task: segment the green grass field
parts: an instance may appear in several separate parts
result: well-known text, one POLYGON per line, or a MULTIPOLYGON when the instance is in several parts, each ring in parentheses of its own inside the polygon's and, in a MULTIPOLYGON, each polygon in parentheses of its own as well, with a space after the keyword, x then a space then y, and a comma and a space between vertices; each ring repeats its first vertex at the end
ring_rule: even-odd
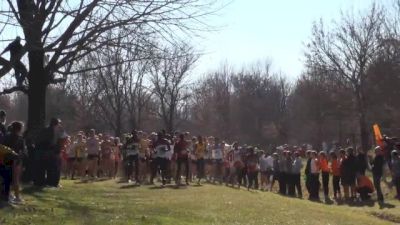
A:
POLYGON ((361 206, 337 205, 329 205, 299 199, 284 197, 274 193, 255 191, 240 190, 222 186, 206 184, 202 186, 193 186, 176 188, 172 186, 161 189, 155 186, 146 186, 136 187, 125 184, 118 184, 114 181, 102 181, 90 183, 79 183, 63 180, 61 189, 51 189, 37 190, 27 187, 24 191, 25 205, 13 207, 3 207, 0 211, 0 224, 38 224, 42 225, 81 224, 180 224, 184 225, 195 224, 225 224, 229 225, 240 224, 293 224, 298 225, 327 224, 350 225, 361 224, 365 225, 392 224, 400 221, 400 202, 393 200, 388 201, 388 207, 381 209, 378 204, 361 206))

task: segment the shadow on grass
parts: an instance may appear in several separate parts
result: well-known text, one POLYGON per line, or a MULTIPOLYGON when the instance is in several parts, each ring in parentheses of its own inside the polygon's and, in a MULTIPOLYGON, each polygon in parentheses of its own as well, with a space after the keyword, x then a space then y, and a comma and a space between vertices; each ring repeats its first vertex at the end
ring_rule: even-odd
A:
MULTIPOLYGON (((5 201, 0 200, 0 209, 4 209, 7 208, 11 209, 14 207, 12 205, 5 201)), ((1 221, 0 219, 0 224, 2 224, 1 221)))
POLYGON ((23 194, 32 194, 38 192, 42 192, 44 188, 43 186, 36 186, 32 185, 30 186, 24 187, 22 191, 23 194))
POLYGON ((366 200, 368 201, 355 201, 345 202, 345 204, 351 207, 366 207, 364 206, 370 207, 374 207, 375 205, 375 201, 371 200, 366 200))
MULTIPOLYGON (((75 182, 73 183, 76 184, 84 184, 91 183, 102 182, 111 180, 111 178, 98 178, 96 179, 90 178, 88 179, 84 179, 78 180, 75 182)), ((116 183, 120 183, 122 182, 118 182, 116 183)))
POLYGON ((161 186, 154 186, 147 188, 150 190, 154 190, 167 189, 182 190, 187 189, 185 188, 181 188, 184 186, 168 185, 163 186, 165 187, 161 186))
POLYGON ((123 185, 118 188, 122 189, 131 189, 140 187, 140 185, 134 184, 130 184, 126 185, 123 185))
POLYGON ((387 209, 395 208, 395 205, 388 203, 378 203, 381 210, 382 209, 389 208, 387 209))
POLYGON ((37 192, 34 192, 30 194, 37 201, 42 203, 38 205, 48 205, 41 209, 44 210, 49 210, 53 211, 55 209, 60 208, 67 211, 65 213, 73 218, 79 218, 83 220, 83 224, 84 224, 91 221, 90 220, 94 218, 93 211, 102 211, 92 207, 90 207, 79 202, 79 198, 75 201, 65 196, 56 198, 56 199, 50 197, 45 195, 43 195, 37 192))

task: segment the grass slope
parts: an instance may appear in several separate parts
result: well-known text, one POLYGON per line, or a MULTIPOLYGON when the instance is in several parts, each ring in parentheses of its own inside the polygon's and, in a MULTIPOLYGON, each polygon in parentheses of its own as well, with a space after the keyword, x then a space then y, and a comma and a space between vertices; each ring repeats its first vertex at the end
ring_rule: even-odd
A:
POLYGON ((225 224, 229 225, 240 224, 293 224, 297 225, 328 224, 352 225, 359 224, 367 225, 394 224, 388 220, 400 222, 400 204, 394 200, 389 202, 396 207, 392 208, 379 209, 379 205, 367 206, 328 205, 298 199, 283 197, 273 193, 254 191, 240 190, 219 186, 210 185, 183 187, 179 188, 167 187, 163 189, 152 186, 133 187, 115 183, 115 181, 106 181, 83 184, 79 184, 72 181, 63 181, 63 189, 46 189, 39 191, 28 188, 24 190, 25 205, 12 208, 8 207, 0 209, 0 224, 38 224, 42 225, 81 224, 177 224, 187 225, 192 224, 225 224))

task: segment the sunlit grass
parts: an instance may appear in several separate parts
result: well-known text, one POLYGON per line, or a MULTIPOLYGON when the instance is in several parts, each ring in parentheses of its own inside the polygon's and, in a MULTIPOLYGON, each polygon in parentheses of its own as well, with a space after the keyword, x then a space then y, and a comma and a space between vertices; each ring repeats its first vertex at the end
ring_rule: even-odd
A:
POLYGON ((114 181, 105 181, 90 183, 75 183, 71 181, 62 181, 63 189, 46 189, 39 191, 26 187, 24 196, 27 204, 17 207, 0 209, 0 224, 92 224, 96 225, 103 224, 225 224, 303 224, 307 225, 318 224, 365 224, 393 224, 387 220, 398 221, 400 217, 400 204, 394 200, 389 201, 395 208, 379 209, 378 203, 370 206, 327 205, 294 198, 283 197, 274 193, 233 189, 222 186, 207 185, 176 188, 172 186, 163 189, 153 186, 145 186, 137 187, 118 184, 114 181))

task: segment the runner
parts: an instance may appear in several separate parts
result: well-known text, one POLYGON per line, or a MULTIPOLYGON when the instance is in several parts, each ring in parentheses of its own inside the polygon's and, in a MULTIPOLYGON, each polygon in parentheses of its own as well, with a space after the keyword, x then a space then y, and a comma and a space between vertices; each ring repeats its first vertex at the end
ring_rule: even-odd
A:
POLYGON ((180 134, 179 136, 179 140, 175 143, 174 148, 174 153, 176 157, 176 162, 177 166, 175 182, 178 187, 181 183, 181 175, 182 163, 185 167, 185 172, 186 178, 185 176, 186 181, 186 185, 189 185, 189 162, 188 151, 189 143, 185 140, 185 136, 184 134, 180 134))
POLYGON ((201 179, 204 178, 205 174, 205 159, 206 149, 206 145, 203 141, 203 137, 198 135, 197 142, 195 145, 195 154, 196 158, 197 174, 198 181, 197 184, 200 185, 201 183, 201 179))
POLYGON ((123 149, 124 153, 124 160, 126 180, 130 183, 133 182, 133 170, 135 167, 135 179, 136 185, 140 185, 139 174, 139 156, 140 140, 138 136, 136 131, 133 131, 131 137, 127 138, 126 142, 122 149, 123 149))
POLYGON ((102 172, 103 176, 105 176, 109 178, 111 178, 115 175, 114 167, 115 165, 113 157, 112 159, 113 153, 113 142, 111 141, 111 137, 108 135, 103 135, 103 140, 100 146, 101 150, 101 156, 100 165, 102 172))
POLYGON ((152 183, 158 169, 160 170, 161 176, 162 187, 164 187, 167 181, 167 176, 168 156, 167 152, 171 151, 170 142, 165 137, 164 139, 164 135, 161 132, 157 134, 157 139, 154 143, 155 161, 156 161, 154 170, 152 174, 151 180, 151 184, 152 183))
POLYGON ((71 160, 73 160, 72 164, 71 179, 74 179, 75 172, 77 172, 77 176, 83 177, 83 170, 84 164, 83 160, 86 153, 86 144, 83 139, 83 135, 79 134, 77 136, 77 141, 74 143, 73 144, 70 149, 71 153, 70 154, 72 155, 71 160))
POLYGON ((97 176, 98 168, 98 164, 100 149, 100 142, 96 135, 96 133, 94 129, 90 129, 89 136, 86 142, 87 154, 87 167, 88 175, 92 178, 96 178, 97 176))
POLYGON ((148 181, 148 177, 147 177, 150 165, 149 162, 150 153, 149 152, 149 146, 150 140, 147 139, 147 135, 142 131, 139 131, 138 134, 139 140, 140 138, 139 157, 139 181, 142 183, 147 183, 148 181))
POLYGON ((217 180, 219 183, 220 184, 222 184, 223 168, 223 156, 224 158, 223 152, 223 148, 222 144, 218 138, 213 139, 215 140, 212 150, 212 158, 214 167, 213 172, 214 170, 213 177, 213 182, 214 184, 217 180))
POLYGON ((250 190, 250 188, 254 189, 258 189, 256 179, 258 179, 258 173, 259 169, 258 160, 259 159, 257 155, 255 154, 254 149, 253 147, 248 147, 248 154, 246 158, 246 162, 248 182, 247 190, 250 190))

